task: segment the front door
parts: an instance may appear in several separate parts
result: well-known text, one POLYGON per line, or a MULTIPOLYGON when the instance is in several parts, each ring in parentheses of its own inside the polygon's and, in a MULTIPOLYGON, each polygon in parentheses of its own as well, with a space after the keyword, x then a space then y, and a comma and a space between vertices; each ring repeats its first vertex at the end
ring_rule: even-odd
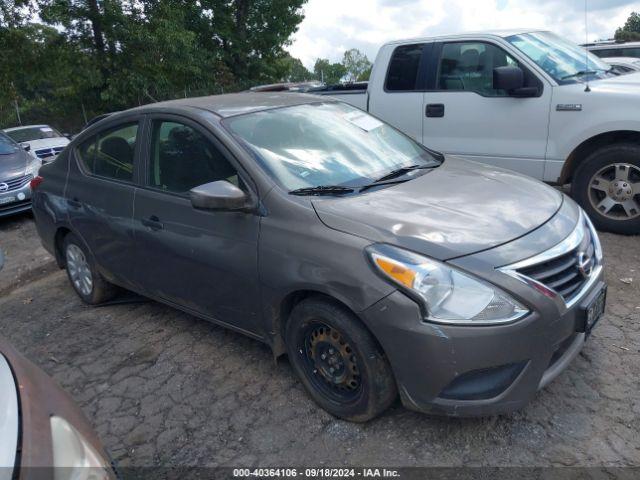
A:
POLYGON ((107 280, 126 287, 130 285, 134 252, 132 220, 133 214, 133 203, 139 153, 139 118, 128 121, 124 120, 116 126, 107 127, 78 146, 72 153, 70 160, 70 169, 65 194, 69 219, 74 231, 85 243, 94 257, 99 270, 107 280))
POLYGON ((423 107, 423 143, 429 147, 445 153, 459 155, 469 159, 521 172, 539 179, 543 178, 548 132, 551 89, 539 79, 501 46, 487 41, 458 41, 438 44, 434 47, 433 54, 439 57, 434 89, 424 92, 423 107), (520 66, 525 72, 526 86, 538 86, 541 96, 529 98, 510 98, 506 92, 493 88, 493 69, 502 66, 520 66))
POLYGON ((244 189, 249 188, 226 151, 209 132, 195 123, 178 116, 163 116, 150 118, 149 141, 144 187, 138 190, 135 198, 134 219, 139 287, 150 295, 170 302, 247 332, 258 334, 259 296, 257 269, 257 246, 260 217, 251 213, 199 210, 192 207, 188 194, 189 190, 200 185, 219 180, 227 180, 244 189))

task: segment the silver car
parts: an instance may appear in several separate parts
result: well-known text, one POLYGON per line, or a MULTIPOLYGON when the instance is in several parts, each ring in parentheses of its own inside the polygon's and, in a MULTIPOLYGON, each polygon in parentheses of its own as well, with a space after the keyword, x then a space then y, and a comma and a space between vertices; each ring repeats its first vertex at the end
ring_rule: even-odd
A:
POLYGON ((30 183, 37 173, 42 164, 41 160, 31 155, 19 144, 0 131, 0 217, 25 211, 31 209, 31 188, 30 183))

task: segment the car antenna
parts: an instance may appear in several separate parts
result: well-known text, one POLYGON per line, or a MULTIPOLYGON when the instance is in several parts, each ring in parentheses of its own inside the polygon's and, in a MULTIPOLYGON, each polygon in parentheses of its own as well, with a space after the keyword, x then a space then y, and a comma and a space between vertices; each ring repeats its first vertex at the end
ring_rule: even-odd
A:
POLYGON ((585 54, 585 71, 587 71, 586 78, 586 83, 585 92, 591 92, 589 81, 589 76, 588 72, 589 68, 589 52, 586 46, 589 40, 588 29, 588 0, 584 0, 584 4, 585 34, 585 48, 584 46, 585 54))

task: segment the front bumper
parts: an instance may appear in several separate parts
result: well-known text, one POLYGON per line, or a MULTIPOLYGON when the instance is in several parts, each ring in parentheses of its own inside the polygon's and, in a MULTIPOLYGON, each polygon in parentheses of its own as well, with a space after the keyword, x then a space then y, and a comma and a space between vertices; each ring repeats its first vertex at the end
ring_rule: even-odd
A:
MULTIPOLYGON (((410 409, 428 413, 456 416, 483 416, 510 412, 521 408, 531 401, 537 392, 560 374, 579 353, 585 341, 585 333, 580 332, 579 304, 553 316, 535 311, 524 319, 508 325, 486 326, 449 326, 423 322, 418 304, 400 292, 395 292, 363 312, 363 318, 380 342, 389 359, 395 375, 403 404, 410 409)), ((602 271, 595 282, 584 297, 602 286, 602 271)))
POLYGON ((31 209, 31 198, 32 194, 29 181, 24 185, 17 189, 4 192, 0 192, 0 217, 16 214, 20 212, 26 211, 31 209))

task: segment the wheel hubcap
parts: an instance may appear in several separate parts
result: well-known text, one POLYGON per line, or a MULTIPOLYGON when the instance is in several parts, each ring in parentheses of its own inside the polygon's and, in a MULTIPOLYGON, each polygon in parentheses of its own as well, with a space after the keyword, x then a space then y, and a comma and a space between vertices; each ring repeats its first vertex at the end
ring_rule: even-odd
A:
POLYGON ((640 168, 632 164, 616 163, 605 167, 600 170, 591 178, 589 190, 589 199, 592 206, 602 215, 608 218, 618 220, 629 220, 640 216, 640 168))
POLYGON ((66 259, 67 267, 71 281, 75 288, 81 293, 86 296, 91 294, 93 285, 92 278, 92 274, 87 261, 83 252, 77 245, 71 244, 67 246, 66 255, 66 259))
POLYGON ((307 365, 311 371, 311 375, 319 389, 332 398, 342 401, 347 401, 357 397, 361 388, 361 377, 355 352, 349 343, 339 331, 324 324, 316 324, 307 331, 304 341, 305 345, 304 355, 307 365))

